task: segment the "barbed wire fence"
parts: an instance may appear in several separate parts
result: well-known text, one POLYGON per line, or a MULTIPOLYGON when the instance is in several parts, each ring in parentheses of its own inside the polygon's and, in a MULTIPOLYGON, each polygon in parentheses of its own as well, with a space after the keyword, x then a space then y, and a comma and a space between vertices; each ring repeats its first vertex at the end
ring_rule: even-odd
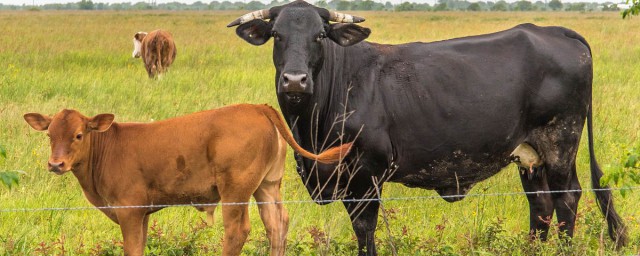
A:
POLYGON ((362 199, 337 199, 315 200, 287 200, 271 202, 248 201, 250 202, 202 203, 180 204, 161 204, 139 205, 119 205, 97 206, 54 207, 28 208, 6 208, 0 209, 0 213, 17 212, 57 211, 76 211, 89 210, 112 209, 141 208, 149 208, 154 209, 172 207, 200 207, 234 205, 249 205, 274 204, 282 204, 286 205, 295 204, 325 204, 335 202, 372 202, 376 201, 380 203, 395 201, 413 201, 452 198, 456 199, 460 198, 477 197, 497 197, 518 196, 567 193, 582 192, 593 193, 601 191, 619 191, 624 190, 631 191, 640 190, 640 186, 633 186, 633 187, 590 189, 556 190, 524 192, 526 191, 510 192, 479 193, 448 195, 440 196, 439 195, 427 196, 395 197, 366 198, 362 199))

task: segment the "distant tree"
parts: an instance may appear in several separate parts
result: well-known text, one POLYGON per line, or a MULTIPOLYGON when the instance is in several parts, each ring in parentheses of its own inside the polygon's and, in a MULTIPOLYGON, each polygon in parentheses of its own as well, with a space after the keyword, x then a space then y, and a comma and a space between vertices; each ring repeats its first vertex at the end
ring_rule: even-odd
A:
POLYGON ((506 11, 508 10, 508 6, 506 2, 501 0, 501 1, 496 2, 491 8, 491 11, 506 11))
POLYGON ((248 10, 259 10, 264 9, 267 7, 262 2, 256 1, 251 1, 245 5, 245 9, 248 10))
POLYGON ((152 6, 149 4, 145 2, 136 2, 132 7, 133 9, 138 10, 148 10, 152 9, 152 6))
MULTIPOLYGON (((320 0, 316 2, 315 1, 315 5, 322 8, 327 8, 329 7, 326 1, 324 0, 320 0)), ((277 0, 273 0, 276 2, 277 4, 277 0)), ((271 7, 271 4, 270 5, 271 7)))
POLYGON ((414 4, 409 2, 404 2, 400 4, 395 6, 395 11, 413 11, 414 9, 414 4))
POLYGON ((393 4, 391 2, 387 1, 384 6, 385 10, 393 10, 394 8, 393 4))
POLYGON ((440 3, 434 6, 433 11, 445 11, 449 10, 446 3, 442 2, 444 3, 440 3))
POLYGON ((557 10, 561 10, 563 7, 563 5, 561 1, 559 0, 551 0, 548 4, 549 8, 550 8, 555 11, 557 10))
POLYGON ((531 11, 533 10, 533 6, 531 2, 524 0, 522 0, 515 3, 515 5, 514 10, 519 11, 531 11))
POLYGON ((220 3, 220 7, 219 10, 235 10, 236 8, 236 6, 234 4, 229 1, 224 1, 220 3))
POLYGON ((489 10, 490 5, 489 4, 490 2, 492 6, 495 3, 491 2, 478 1, 477 3, 478 3, 482 11, 483 10, 489 10))
POLYGON ((479 3, 475 2, 477 3, 471 3, 467 8, 468 11, 480 11, 482 10, 479 3))
POLYGON ((94 9, 94 5, 92 1, 90 0, 81 0, 81 1, 77 3, 80 10, 92 10, 94 9))
POLYGON ((431 11, 432 9, 430 5, 426 3, 414 3, 413 5, 415 11, 431 11))
POLYGON ((375 2, 371 0, 365 0, 357 3, 357 10, 373 10, 374 8, 375 2))
POLYGON ((327 3, 329 7, 328 9, 332 9, 336 10, 338 5, 341 1, 344 1, 342 0, 331 0, 327 3))
POLYGON ((197 1, 195 2, 186 8, 186 9, 191 10, 207 10, 209 5, 204 3, 200 1, 197 1))
POLYGON ((565 10, 568 11, 579 11, 584 12, 586 9, 586 4, 584 3, 570 3, 565 10))
POLYGON ((65 6, 62 4, 56 3, 58 4, 45 4, 43 7, 43 9, 48 10, 63 10, 65 6))
POLYGON ((385 5, 381 3, 377 2, 374 2, 374 4, 372 8, 372 10, 377 11, 381 11, 385 10, 385 5))
POLYGON ((342 0, 340 1, 339 1, 336 7, 337 10, 341 11, 350 10, 351 8, 351 2, 342 0))

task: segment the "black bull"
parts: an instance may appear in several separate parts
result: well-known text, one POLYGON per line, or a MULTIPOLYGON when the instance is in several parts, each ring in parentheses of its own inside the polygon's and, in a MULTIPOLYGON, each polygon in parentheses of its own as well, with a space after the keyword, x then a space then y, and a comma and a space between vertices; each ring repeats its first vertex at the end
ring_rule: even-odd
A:
MULTIPOLYGON (((296 157, 299 173, 314 201, 341 199, 349 212, 361 254, 375 254, 374 235, 380 202, 374 201, 363 204, 350 199, 377 198, 384 181, 399 182, 407 186, 434 189, 449 201, 458 201, 476 183, 493 175, 509 164, 512 151, 523 142, 531 145, 544 163, 530 175, 528 170, 521 172, 521 181, 526 192, 572 190, 568 192, 527 196, 530 207, 530 230, 545 239, 550 225, 545 220, 556 212, 561 231, 573 236, 578 201, 581 195, 575 160, 584 123, 587 119, 592 186, 598 190, 602 174, 594 157, 591 118, 592 76, 591 50, 585 39, 574 31, 560 27, 540 27, 526 23, 502 32, 429 43, 412 43, 397 45, 387 45, 361 41, 368 37, 370 30, 351 23, 329 23, 335 21, 361 22, 365 19, 330 12, 301 1, 248 14, 228 25, 239 25, 236 32, 242 39, 259 46, 274 37, 273 59, 276 70, 275 82, 280 107, 299 144, 309 150, 338 145, 340 140, 355 140, 354 148, 341 168, 296 157)), ((613 207, 611 192, 599 190, 595 194, 600 207, 608 222, 610 236, 621 246, 626 242, 625 227, 613 207)))

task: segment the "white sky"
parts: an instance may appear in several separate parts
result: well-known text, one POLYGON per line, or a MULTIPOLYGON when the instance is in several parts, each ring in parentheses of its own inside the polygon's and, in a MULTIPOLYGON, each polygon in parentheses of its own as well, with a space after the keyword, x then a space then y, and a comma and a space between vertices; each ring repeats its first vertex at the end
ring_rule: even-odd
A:
MULTIPOLYGON (((0 0, 0 4, 9 5, 41 5, 55 3, 63 3, 78 2, 81 0, 0 0)), ((409 2, 428 3, 432 5, 438 0, 372 0, 374 1, 383 3, 387 1, 396 4, 407 1, 409 2)), ((95 3, 120 3, 129 2, 133 4, 140 2, 152 2, 149 0, 91 0, 95 3)), ((602 3, 607 2, 623 2, 626 0, 561 0, 561 2, 598 2, 602 3)), ((188 4, 198 1, 198 0, 156 0, 157 4, 172 2, 178 2, 188 4)), ((485 1, 491 1, 495 2, 500 0, 466 0, 470 2, 485 1)), ((246 3, 253 0, 227 0, 231 2, 241 1, 246 3)), ((206 4, 214 0, 199 0, 206 4)), ((271 0, 257 0, 268 4, 271 0)), ((506 0, 506 2, 514 2, 519 0, 506 0)), ((535 2, 539 0, 528 0, 531 2, 535 2)), ((216 0, 221 2, 226 0, 216 0)), ((311 0, 310 2, 315 2, 315 0, 311 0)))

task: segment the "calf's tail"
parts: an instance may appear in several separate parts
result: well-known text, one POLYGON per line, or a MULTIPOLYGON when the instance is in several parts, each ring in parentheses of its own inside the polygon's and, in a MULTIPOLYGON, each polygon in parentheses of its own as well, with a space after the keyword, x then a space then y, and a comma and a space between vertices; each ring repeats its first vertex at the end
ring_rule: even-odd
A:
POLYGON ((261 105, 260 108, 265 116, 266 116, 277 129, 285 140, 294 150, 296 152, 306 158, 315 160, 321 163, 328 164, 332 164, 340 161, 347 155, 351 148, 352 142, 343 144, 335 147, 330 148, 319 154, 315 154, 308 151, 301 147, 295 140, 291 132, 282 118, 275 109, 267 105, 261 105))
POLYGON ((155 38, 156 42, 155 48, 156 52, 157 56, 156 54, 157 59, 156 60, 157 72, 159 73, 163 72, 162 59, 163 61, 162 51, 164 47, 165 42, 166 41, 162 39, 159 33, 157 33, 155 38))
POLYGON ((603 174, 596 160, 594 149, 592 125, 592 108, 590 103, 588 111, 587 119, 588 139, 590 159, 591 177, 592 187, 595 191, 596 199, 600 209, 607 221, 608 227, 608 233, 611 239, 616 242, 616 248, 620 248, 626 245, 627 241, 627 230, 621 218, 617 213, 614 208, 612 193, 608 186, 601 186, 600 179, 603 175, 603 174))

